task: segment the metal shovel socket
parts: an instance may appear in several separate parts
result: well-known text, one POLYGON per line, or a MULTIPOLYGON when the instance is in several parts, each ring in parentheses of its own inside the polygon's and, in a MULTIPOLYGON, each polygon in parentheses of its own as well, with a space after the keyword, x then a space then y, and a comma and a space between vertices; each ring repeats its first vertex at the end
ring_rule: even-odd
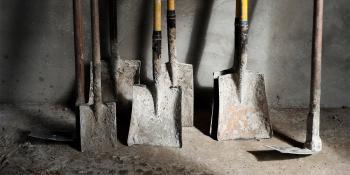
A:
POLYGON ((91 15, 92 35, 92 42, 93 48, 92 52, 93 58, 92 57, 93 67, 93 105, 81 105, 79 109, 80 109, 80 141, 81 151, 86 151, 103 152, 115 147, 117 142, 116 117, 116 105, 114 102, 105 104, 104 105, 102 97, 101 66, 100 43, 99 28, 99 0, 91 0, 91 9, 92 17, 91 15))
POLYGON ((133 90, 133 95, 132 112, 128 138, 128 145, 141 144, 160 146, 177 147, 181 147, 181 90, 177 87, 173 87, 167 70, 164 64, 161 63, 161 0, 154 0, 154 28, 152 40, 153 46, 153 75, 154 83, 152 87, 148 88, 143 85, 134 85, 133 90))
POLYGON ((311 79, 310 98, 309 113, 307 119, 307 126, 305 148, 291 147, 286 147, 266 146, 282 153, 295 154, 307 154, 309 155, 319 153, 322 149, 322 142, 320 136, 320 109, 321 87, 321 72, 322 50, 322 46, 323 24, 323 12, 324 0, 314 0, 314 7, 313 30, 312 58, 311 67, 311 79))
POLYGON ((175 0, 168 0, 167 3, 168 6, 167 11, 167 23, 168 45, 168 49, 169 61, 166 65, 169 71, 173 86, 177 86, 181 87, 182 94, 181 105, 181 118, 183 127, 193 127, 194 103, 194 98, 193 75, 193 69, 192 65, 183 63, 179 63, 177 60, 176 41, 176 17, 175 4, 175 0))
POLYGON ((272 137, 272 127, 269 116, 267 99, 266 97, 264 77, 263 74, 255 73, 247 70, 248 48, 247 50, 248 34, 248 0, 238 0, 236 6, 235 33, 235 56, 233 68, 223 71, 214 73, 214 94, 212 118, 211 131, 211 135, 220 141, 224 140, 251 139, 266 139, 272 137))

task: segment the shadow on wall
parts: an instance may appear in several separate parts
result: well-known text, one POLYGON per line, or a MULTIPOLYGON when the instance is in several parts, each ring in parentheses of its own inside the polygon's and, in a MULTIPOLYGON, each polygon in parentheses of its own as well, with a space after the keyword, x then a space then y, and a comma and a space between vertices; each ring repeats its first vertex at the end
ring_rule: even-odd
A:
POLYGON ((65 3, 50 1, 31 0, 31 1, 14 0, 12 1, 1 1, 1 27, 0 34, 1 38, 0 59, 0 64, 2 67, 0 73, 0 101, 3 103, 62 103, 66 104, 70 99, 73 92, 73 86, 74 74, 70 74, 74 71, 74 60, 73 45, 73 40, 70 35, 72 27, 70 26, 71 16, 71 3, 65 3), (61 10, 67 10, 66 14, 58 13, 61 10))
MULTIPOLYGON (((27 58, 26 53, 31 52, 32 45, 37 42, 37 37, 44 28, 45 30, 45 23, 40 23, 42 26, 35 31, 29 29, 30 23, 34 21, 38 23, 42 20, 47 20, 48 15, 41 14, 47 7, 47 1, 35 4, 27 1, 16 0, 9 3, 3 3, 3 8, 8 8, 2 12, 6 12, 6 23, 2 25, 3 31, 7 31, 5 35, 1 36, 2 40, 2 46, 1 51, 3 54, 1 60, 1 65, 7 65, 3 67, 0 74, 1 78, 1 87, 2 101, 9 103, 15 103, 24 99, 19 95, 22 94, 26 89, 22 86, 30 87, 30 84, 35 82, 29 82, 24 78, 32 72, 27 65, 29 61, 27 58), (39 15, 42 17, 39 21, 34 19, 39 15)), ((39 83, 44 81, 44 79, 41 75, 38 79, 39 83)))

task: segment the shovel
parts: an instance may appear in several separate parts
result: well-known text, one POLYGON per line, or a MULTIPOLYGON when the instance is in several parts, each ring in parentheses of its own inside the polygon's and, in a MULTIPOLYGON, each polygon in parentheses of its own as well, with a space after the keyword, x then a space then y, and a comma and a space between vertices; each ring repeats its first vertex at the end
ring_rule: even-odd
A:
MULTIPOLYGON (((92 52, 93 58, 92 57, 93 67, 93 89, 93 105, 87 104, 79 106, 80 114, 80 129, 80 143, 81 151, 105 151, 108 149, 115 147, 117 141, 116 118, 116 104, 113 102, 104 104, 102 98, 102 93, 101 70, 102 69, 101 62, 100 47, 99 24, 99 0, 91 0, 91 9, 92 17, 91 15, 92 35, 92 42, 93 48, 92 52)), ((92 96, 90 92, 90 97, 92 96)))
POLYGON ((319 134, 320 126, 320 108, 321 86, 321 71, 322 49, 322 44, 323 22, 323 10, 324 0, 314 0, 313 39, 312 52, 311 75, 310 103, 309 108, 309 112, 307 120, 307 126, 305 148, 293 147, 288 147, 266 146, 282 153, 293 154, 300 154, 309 155, 319 153, 322 149, 322 142, 319 134))
POLYGON ((216 136, 219 141, 223 140, 240 139, 266 139, 272 137, 272 128, 269 117, 267 100, 265 90, 264 78, 263 74, 258 74, 247 70, 247 63, 248 19, 248 0, 236 0, 236 7, 235 32, 235 60, 233 68, 219 72, 214 72, 214 98, 212 123, 212 127, 211 131, 212 135, 216 136))
POLYGON ((166 63, 168 70, 170 67, 170 73, 173 85, 174 86, 180 86, 182 91, 181 108, 181 118, 183 127, 193 127, 193 111, 194 107, 193 82, 193 70, 192 65, 177 62, 176 45, 176 19, 175 4, 175 0, 167 0, 168 5, 167 14, 167 22, 168 44, 168 51, 170 62, 166 63))
POLYGON ((165 65, 161 63, 161 0, 154 0, 154 27, 152 44, 153 42, 153 75, 154 83, 150 89, 143 85, 133 85, 133 97, 132 112, 128 140, 128 145, 140 144, 175 147, 181 147, 181 88, 171 86, 172 83, 165 65))
POLYGON ((132 85, 140 83, 140 70, 141 62, 137 60, 129 60, 121 59, 119 52, 118 46, 117 27, 117 0, 110 0, 110 32, 111 38, 110 42, 111 46, 111 62, 113 73, 114 85, 114 89, 117 96, 117 101, 119 109, 131 109, 132 93, 132 85))
MULTIPOLYGON (((74 0, 73 3, 74 9, 73 7, 74 25, 74 35, 75 57, 75 70, 76 84, 75 88, 76 94, 76 100, 75 104, 79 109, 79 106, 86 103, 85 92, 85 77, 84 62, 85 56, 84 49, 85 51, 84 39, 85 41, 84 34, 83 16, 82 5, 82 0, 74 0)), ((77 135, 72 133, 59 131, 41 130, 35 130, 30 132, 28 136, 32 138, 45 140, 49 141, 66 142, 73 142, 76 136, 77 135)), ((80 125, 79 118, 76 119, 77 129, 80 125)))

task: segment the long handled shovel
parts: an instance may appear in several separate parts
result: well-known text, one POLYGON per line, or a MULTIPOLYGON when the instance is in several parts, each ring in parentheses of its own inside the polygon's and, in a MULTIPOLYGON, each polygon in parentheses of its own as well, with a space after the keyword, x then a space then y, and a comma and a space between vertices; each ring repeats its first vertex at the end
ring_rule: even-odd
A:
POLYGON ((168 68, 170 68, 170 73, 173 85, 181 87, 182 94, 181 107, 181 118, 183 127, 189 127, 193 126, 194 95, 193 94, 193 70, 192 65, 177 62, 176 45, 176 17, 175 4, 175 0, 167 0, 167 22, 168 44, 168 51, 170 62, 166 63, 168 68))
POLYGON ((111 49, 111 63, 113 72, 114 86, 115 91, 117 96, 117 100, 118 108, 122 110, 127 108, 131 108, 132 94, 132 85, 140 83, 140 70, 141 62, 138 60, 131 60, 121 59, 119 52, 118 44, 117 27, 118 27, 117 20, 117 0, 110 0, 110 35, 111 41, 110 39, 111 49))
POLYGON ((322 150, 322 142, 319 134, 320 130, 320 108, 321 86, 321 71, 322 49, 322 44, 323 22, 323 10, 324 0, 314 0, 313 38, 312 54, 311 75, 310 103, 307 124, 306 139, 305 148, 292 147, 288 147, 266 146, 282 153, 293 154, 304 154, 309 155, 317 153, 322 150))
POLYGON ((139 144, 156 145, 160 146, 181 147, 181 90, 177 87, 171 87, 171 81, 165 66, 161 62, 161 0, 154 0, 154 17, 153 46, 153 73, 154 85, 150 88, 148 88, 143 85, 135 85, 133 88, 133 99, 131 120, 128 138, 128 145, 139 144))
POLYGON ((100 47, 99 24, 99 0, 91 0, 91 4, 92 41, 93 48, 92 52, 93 56, 92 60, 93 64, 93 104, 92 106, 88 104, 80 106, 80 141, 81 151, 104 151, 110 148, 115 147, 117 139, 116 120, 116 105, 114 102, 105 104, 103 104, 102 95, 101 68, 102 70, 101 62, 100 47))
POLYGON ((247 70, 247 61, 248 19, 248 0, 237 0, 236 7, 235 32, 235 62, 233 68, 219 72, 214 72, 214 99, 213 112, 212 129, 211 129, 214 136, 214 131, 218 140, 243 139, 257 139, 270 138, 272 134, 272 130, 269 117, 264 81, 264 76, 247 70))

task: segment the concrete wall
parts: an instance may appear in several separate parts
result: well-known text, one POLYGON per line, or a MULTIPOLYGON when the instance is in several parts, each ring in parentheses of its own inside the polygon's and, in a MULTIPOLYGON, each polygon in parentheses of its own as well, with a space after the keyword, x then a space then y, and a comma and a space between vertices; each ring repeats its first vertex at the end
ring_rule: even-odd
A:
MULTIPOLYGON (((0 0, 0 102, 7 103, 66 103, 72 99, 74 83, 74 61, 72 7, 72 1, 43 0, 0 0)), ((310 65, 312 30, 312 1, 296 0, 250 0, 250 25, 249 52, 248 69, 265 74, 267 92, 270 105, 282 107, 307 107, 309 95, 310 65)), ((194 65, 197 104, 205 104, 209 106, 211 100, 212 72, 229 68, 232 64, 234 32, 234 0, 177 0, 178 28, 178 60, 194 65)), ((324 55, 323 59, 322 106, 330 107, 350 106, 350 81, 348 77, 350 73, 350 34, 347 29, 350 28, 350 0, 337 0, 335 1, 325 1, 324 55)), ((149 80, 152 74, 151 61, 152 7, 152 0, 119 0, 119 35, 121 54, 125 59, 142 59, 143 82, 149 80)), ((102 5, 101 23, 103 54, 105 58, 108 54, 107 9, 106 5, 102 5)), ((89 5, 87 0, 86 8, 86 40, 90 47, 89 20, 89 5)), ((166 50, 166 33, 164 29, 163 44, 164 61, 167 61, 166 50)))

